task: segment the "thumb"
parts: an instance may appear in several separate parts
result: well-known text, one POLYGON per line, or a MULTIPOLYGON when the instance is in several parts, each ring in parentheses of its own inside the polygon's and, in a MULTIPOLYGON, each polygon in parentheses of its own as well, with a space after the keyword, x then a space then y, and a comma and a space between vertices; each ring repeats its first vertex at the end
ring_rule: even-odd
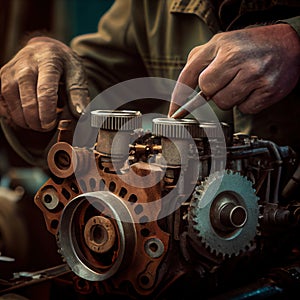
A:
POLYGON ((73 54, 70 59, 66 61, 65 76, 66 88, 71 112, 75 117, 79 118, 81 114, 90 101, 88 88, 87 79, 84 68, 79 57, 74 53, 73 54))
POLYGON ((81 117, 80 116, 84 111, 86 107, 89 103, 90 101, 88 89, 86 84, 86 87, 75 85, 73 85, 68 91, 69 106, 72 114, 77 118, 81 117))

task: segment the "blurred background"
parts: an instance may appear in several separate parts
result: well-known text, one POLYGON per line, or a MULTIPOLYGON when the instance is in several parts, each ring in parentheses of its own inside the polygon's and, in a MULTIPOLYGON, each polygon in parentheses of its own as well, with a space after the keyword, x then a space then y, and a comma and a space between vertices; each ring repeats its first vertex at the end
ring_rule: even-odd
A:
POLYGON ((88 1, 77 0, 0 0, 0 66, 7 62, 20 47, 22 40, 26 34, 36 31, 45 32, 58 39, 68 44, 72 38, 77 35, 96 31, 99 19, 113 3, 113 0, 86 0, 88 1))
MULTIPOLYGON (((62 263, 61 258, 57 251, 56 241, 46 228, 42 213, 34 204, 33 199, 36 192, 49 177, 44 171, 29 165, 20 158, 9 145, 0 128, 0 248, 0 278, 11 278, 13 272, 25 270, 32 271, 62 263), (11 262, 1 260, 4 257, 10 257, 15 260, 11 262)), ((0 67, 10 60, 23 45, 24 39, 35 32, 41 32, 68 44, 72 38, 78 35, 97 31, 97 25, 100 18, 112 4, 113 0, 18 0, 0 0, 0 67)))

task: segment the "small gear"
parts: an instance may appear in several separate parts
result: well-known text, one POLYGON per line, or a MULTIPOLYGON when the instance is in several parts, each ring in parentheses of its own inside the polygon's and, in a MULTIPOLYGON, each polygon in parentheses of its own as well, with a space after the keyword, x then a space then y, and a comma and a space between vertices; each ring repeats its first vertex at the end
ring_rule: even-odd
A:
POLYGON ((252 182, 238 173, 237 174, 229 170, 225 173, 217 172, 210 175, 201 185, 197 186, 190 204, 189 220, 190 228, 192 228, 193 235, 203 243, 206 248, 217 255, 221 254, 224 257, 230 257, 236 255, 245 250, 247 246, 250 246, 256 235, 258 222, 259 212, 258 199, 252 186, 252 182))

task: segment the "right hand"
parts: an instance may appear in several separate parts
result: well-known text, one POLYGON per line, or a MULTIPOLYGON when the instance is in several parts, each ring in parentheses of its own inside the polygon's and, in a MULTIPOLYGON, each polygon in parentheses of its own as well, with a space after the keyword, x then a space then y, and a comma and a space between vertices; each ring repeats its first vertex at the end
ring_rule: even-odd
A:
POLYGON ((236 106, 243 114, 256 114, 282 100, 296 87, 299 79, 300 51, 300 40, 295 30, 289 24, 272 24, 274 25, 259 26, 218 33, 207 43, 194 48, 190 53, 186 64, 179 76, 173 92, 169 110, 170 117, 177 109, 186 103, 190 90, 185 87, 187 86, 193 89, 198 85, 203 94, 214 101, 219 108, 227 110, 236 106))
POLYGON ((8 63, 1 68, 0 73, 1 86, 0 101, 0 115, 6 118, 12 123, 22 128, 38 131, 49 131, 55 128, 57 124, 57 114, 58 90, 60 82, 63 80, 65 84, 70 105, 71 111, 79 116, 89 102, 88 93, 87 82, 81 59, 67 46, 61 42, 51 38, 45 37, 35 37, 30 40, 25 47, 18 52, 8 63))

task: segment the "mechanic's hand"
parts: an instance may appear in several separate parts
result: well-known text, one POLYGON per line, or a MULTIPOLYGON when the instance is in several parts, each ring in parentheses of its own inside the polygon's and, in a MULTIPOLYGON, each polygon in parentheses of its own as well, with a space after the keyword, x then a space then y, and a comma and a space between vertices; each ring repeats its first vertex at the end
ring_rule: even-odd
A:
POLYGON ((12 123, 24 128, 39 131, 49 131, 55 127, 57 122, 57 107, 59 82, 64 81, 66 87, 71 109, 75 113, 80 114, 88 103, 88 93, 86 77, 79 57, 67 46, 61 42, 51 38, 45 37, 36 37, 29 40, 26 46, 18 52, 14 58, 1 68, 0 72, 1 78, 0 111, 0 115, 9 119, 12 123))
POLYGON ((169 112, 169 117, 181 106, 186 102, 187 92, 184 88, 186 85, 194 89, 198 85, 206 97, 210 98, 222 109, 227 110, 236 105, 241 112, 250 114, 257 113, 282 99, 292 91, 299 79, 300 56, 300 40, 296 32, 287 24, 278 24, 251 28, 216 34, 207 44, 196 47, 190 52, 187 62, 179 76, 178 81, 173 92, 169 112))

